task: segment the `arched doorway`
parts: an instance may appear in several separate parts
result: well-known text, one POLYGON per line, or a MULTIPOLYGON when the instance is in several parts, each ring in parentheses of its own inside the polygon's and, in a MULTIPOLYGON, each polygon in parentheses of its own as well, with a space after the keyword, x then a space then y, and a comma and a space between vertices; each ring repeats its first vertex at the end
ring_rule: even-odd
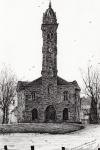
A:
POLYGON ((32 120, 34 120, 38 119, 38 112, 36 108, 35 107, 32 111, 32 120))
POLYGON ((48 122, 54 122, 56 119, 56 112, 55 108, 51 105, 47 107, 45 111, 45 121, 48 122))
POLYGON ((66 108, 64 108, 63 113, 63 119, 64 121, 68 120, 68 109, 66 108))

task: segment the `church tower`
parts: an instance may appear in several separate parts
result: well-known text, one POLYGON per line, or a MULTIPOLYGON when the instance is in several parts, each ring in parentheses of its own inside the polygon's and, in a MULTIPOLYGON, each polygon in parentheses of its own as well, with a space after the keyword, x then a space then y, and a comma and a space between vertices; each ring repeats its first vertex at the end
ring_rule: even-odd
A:
POLYGON ((39 123, 48 122, 77 122, 80 120, 80 88, 77 82, 78 81, 69 82, 65 80, 57 75, 57 31, 58 25, 57 21, 56 14, 53 10, 50 2, 48 8, 43 15, 43 19, 41 27, 42 33, 43 42, 42 51, 42 66, 41 77, 37 78, 37 79, 30 82, 23 81, 19 81, 17 85, 17 91, 18 101, 17 114, 18 112, 17 118, 19 123, 22 123, 41 122, 39 123))
POLYGON ((52 94, 54 90, 56 94, 57 89, 56 91, 57 85, 57 29, 58 25, 57 23, 56 14, 53 10, 51 6, 51 1, 49 4, 49 7, 43 15, 43 22, 41 27, 42 31, 43 43, 42 52, 43 56, 42 65, 42 69, 41 73, 42 75, 42 79, 43 91, 47 92, 44 94, 48 96, 48 93, 51 91, 52 94))
POLYGON ((53 10, 51 6, 51 3, 49 3, 49 7, 43 15, 43 23, 41 29, 42 29, 43 43, 43 47, 42 51, 43 55, 42 72, 42 76, 55 77, 57 76, 57 29, 58 25, 57 22, 56 15, 53 10))

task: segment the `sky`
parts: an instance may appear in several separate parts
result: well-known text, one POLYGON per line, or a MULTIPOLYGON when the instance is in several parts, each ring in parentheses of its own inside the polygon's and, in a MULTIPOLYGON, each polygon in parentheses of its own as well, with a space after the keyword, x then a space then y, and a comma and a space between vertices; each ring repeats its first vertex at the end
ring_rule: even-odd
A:
MULTIPOLYGON (((52 4, 52 7, 56 13, 57 17, 57 20, 59 24, 57 32, 58 38, 57 48, 58 48, 57 62, 58 66, 58 75, 68 81, 78 80, 77 81, 81 88, 83 84, 81 75, 80 70, 86 71, 88 64, 90 63, 99 68, 100 68, 100 0, 51 0, 52 4)), ((19 80, 24 80, 31 81, 41 76, 42 62, 42 33, 41 28, 43 13, 47 9, 49 4, 49 0, 0 0, 0 70, 3 64, 10 65, 13 70, 16 74, 19 80)))

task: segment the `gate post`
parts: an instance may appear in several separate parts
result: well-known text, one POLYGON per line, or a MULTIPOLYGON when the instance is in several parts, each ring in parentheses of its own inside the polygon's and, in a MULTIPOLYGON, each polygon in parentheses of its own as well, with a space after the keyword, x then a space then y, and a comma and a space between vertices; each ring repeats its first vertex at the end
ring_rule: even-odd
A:
POLYGON ((62 147, 62 150, 65 150, 65 147, 62 147))
POLYGON ((31 150, 34 150, 34 146, 31 146, 31 150))
POLYGON ((8 150, 7 145, 5 145, 4 148, 4 150, 8 150))

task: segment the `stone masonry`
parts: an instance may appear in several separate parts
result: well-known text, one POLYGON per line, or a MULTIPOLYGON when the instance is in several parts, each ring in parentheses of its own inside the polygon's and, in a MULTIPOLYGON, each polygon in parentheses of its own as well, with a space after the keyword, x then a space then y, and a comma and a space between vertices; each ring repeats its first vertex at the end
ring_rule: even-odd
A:
POLYGON ((70 82, 68 82, 61 78, 57 75, 57 31, 58 25, 57 21, 56 14, 53 10, 50 2, 49 7, 43 15, 43 22, 41 27, 43 40, 42 55, 43 53, 42 66, 41 77, 31 82, 25 82, 19 81, 17 85, 18 104, 17 117, 19 123, 26 122, 42 122, 79 122, 80 120, 80 88, 77 83, 76 81, 70 82))

